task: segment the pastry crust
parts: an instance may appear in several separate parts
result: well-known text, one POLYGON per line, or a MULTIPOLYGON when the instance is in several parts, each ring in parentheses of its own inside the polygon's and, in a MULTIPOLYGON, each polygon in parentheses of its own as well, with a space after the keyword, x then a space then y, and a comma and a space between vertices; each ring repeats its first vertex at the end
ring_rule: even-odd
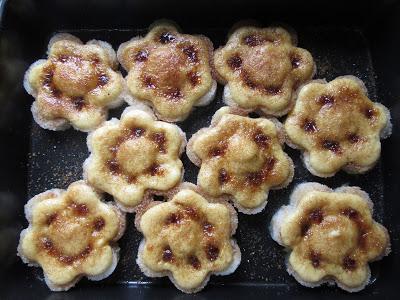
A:
POLYGON ((155 277, 168 276, 177 288, 186 293, 198 292, 205 287, 211 275, 227 275, 235 271, 240 263, 241 257, 240 250, 232 236, 235 232, 237 227, 237 215, 233 207, 221 198, 209 198, 195 185, 188 183, 184 183, 169 193, 167 202, 159 202, 155 201, 141 207, 136 216, 135 223, 139 231, 143 232, 144 238, 139 247, 137 263, 146 276, 155 277))
POLYGON ((373 220, 373 204, 368 195, 358 187, 343 186, 334 190, 322 184, 312 182, 298 185, 291 195, 289 205, 281 207, 272 218, 270 229, 272 238, 290 251, 287 260, 287 270, 298 282, 308 287, 316 287, 326 282, 335 283, 341 288, 350 292, 360 291, 368 284, 370 276, 369 262, 380 259, 390 253, 390 241, 388 232, 385 227, 373 220))
POLYGON ((157 121, 152 111, 142 104, 142 107, 127 107, 121 115, 121 120, 112 119, 99 128, 88 135, 87 142, 91 155, 83 164, 84 177, 88 182, 97 188, 111 194, 121 209, 128 212, 134 212, 137 205, 154 194, 162 195, 181 183, 184 171, 182 162, 179 157, 184 150, 186 143, 186 136, 179 127, 173 124, 157 121))
POLYGON ((42 128, 52 130, 65 130, 72 125, 75 129, 86 132, 94 129, 107 119, 108 108, 113 108, 122 104, 126 91, 126 87, 123 77, 117 70, 118 65, 115 53, 110 44, 102 41, 92 40, 84 44, 75 36, 63 33, 55 35, 50 41, 48 47, 48 58, 39 60, 31 65, 25 74, 24 81, 24 86, 27 92, 35 98, 31 108, 34 119, 42 128))
POLYGON ((225 86, 223 96, 224 101, 227 105, 237 107, 251 111, 257 111, 267 115, 280 116, 284 115, 292 108, 297 87, 311 79, 316 71, 315 64, 311 55, 307 50, 296 47, 296 35, 280 27, 259 28, 252 26, 244 26, 235 30, 229 38, 227 44, 214 52, 214 62, 218 81, 225 86))
POLYGON ((380 139, 389 136, 391 132, 390 114, 388 109, 380 103, 372 102, 368 97, 366 87, 361 80, 353 76, 341 76, 328 83, 324 80, 313 81, 300 88, 294 109, 290 112, 284 124, 287 133, 289 146, 300 149, 303 153, 303 159, 307 168, 312 174, 322 177, 329 177, 335 175, 341 168, 349 173, 364 173, 373 167, 379 158, 381 150, 380 139))
POLYGON ((200 168, 197 180, 199 186, 208 194, 215 197, 224 196, 230 199, 240 212, 248 214, 254 214, 263 210, 267 202, 268 193, 270 189, 279 189, 287 186, 293 178, 294 166, 290 157, 281 149, 285 139, 282 127, 278 120, 274 119, 259 118, 255 119, 246 117, 246 112, 237 108, 223 107, 216 112, 212 119, 210 127, 201 129, 190 138, 187 148, 187 154, 190 160, 200 168))
POLYGON ((161 21, 151 26, 149 33, 144 37, 135 37, 119 46, 117 57, 120 63, 128 72, 126 79, 131 96, 127 101, 130 105, 140 102, 148 104, 153 108, 158 118, 165 121, 174 122, 181 121, 187 118, 194 106, 203 106, 209 104, 215 96, 217 84, 212 75, 212 57, 213 47, 211 41, 206 36, 181 34, 173 23, 165 21, 161 21))
POLYGON ((114 270, 118 261, 119 248, 116 242, 122 235, 125 229, 125 215, 115 205, 103 202, 100 194, 83 181, 78 181, 71 184, 67 190, 53 189, 40 194, 32 198, 25 206, 25 214, 30 226, 22 231, 18 248, 18 254, 24 262, 31 266, 40 266, 43 270, 46 283, 52 291, 65 291, 72 287, 84 276, 91 280, 101 280, 109 276, 114 270))

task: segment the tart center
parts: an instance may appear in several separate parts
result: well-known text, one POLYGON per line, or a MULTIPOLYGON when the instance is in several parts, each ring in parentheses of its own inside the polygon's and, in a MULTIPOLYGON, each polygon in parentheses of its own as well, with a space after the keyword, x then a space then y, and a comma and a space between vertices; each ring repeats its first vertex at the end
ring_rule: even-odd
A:
POLYGON ((252 81, 258 85, 271 85, 280 86, 284 81, 288 73, 291 69, 291 63, 286 53, 280 48, 272 46, 266 46, 268 47, 256 48, 252 49, 249 53, 248 57, 244 61, 244 68, 250 76, 252 81))
POLYGON ((237 134, 235 134, 230 138, 228 150, 230 155, 234 160, 243 162, 247 162, 255 159, 259 151, 258 147, 257 146, 254 142, 250 141, 246 138, 241 135, 237 134))
POLYGON ((171 89, 175 89, 180 88, 182 84, 185 79, 185 74, 181 70, 186 59, 183 52, 178 50, 174 47, 160 47, 153 50, 150 54, 147 61, 145 63, 143 69, 144 74, 151 77, 155 81, 154 85, 162 90, 162 91, 167 92, 171 89))
POLYGON ((85 94, 95 88, 97 84, 97 79, 95 75, 95 69, 93 65, 90 61, 82 59, 78 57, 67 57, 61 62, 57 62, 55 66, 54 75, 53 81, 56 87, 60 90, 67 95, 72 96, 81 96, 85 94))
POLYGON ((153 143, 148 142, 142 138, 136 139, 129 139, 125 141, 120 145, 118 150, 116 156, 117 161, 122 168, 126 173, 134 175, 142 173, 146 170, 151 166, 153 162, 153 158, 156 154, 157 149, 153 143))
POLYGON ((340 259, 350 252, 357 246, 358 238, 358 228, 350 219, 343 216, 336 216, 328 215, 318 224, 313 225, 310 229, 305 238, 308 244, 312 250, 322 254, 326 258, 330 259, 331 261, 335 261, 336 259, 340 259))

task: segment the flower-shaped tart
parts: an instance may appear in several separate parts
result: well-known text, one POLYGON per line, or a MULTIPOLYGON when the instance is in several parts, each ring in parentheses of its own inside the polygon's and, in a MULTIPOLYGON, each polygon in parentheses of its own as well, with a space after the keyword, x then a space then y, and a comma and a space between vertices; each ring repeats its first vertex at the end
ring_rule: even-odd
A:
POLYGON ((126 101, 130 104, 138 101, 146 103, 153 107, 158 118, 165 121, 181 121, 187 117, 194 106, 200 106, 207 105, 214 98, 217 84, 212 75, 211 61, 213 48, 211 41, 203 36, 196 36, 179 33, 175 26, 169 23, 158 21, 144 38, 136 37, 121 45, 118 50, 118 59, 122 66, 128 71, 127 84, 132 97, 126 101))
POLYGON ((388 233, 385 227, 373 220, 372 216, 373 205, 367 193, 356 187, 342 187, 333 191, 326 186, 316 183, 305 183, 297 186, 291 196, 290 204, 281 208, 274 216, 271 223, 271 234, 274 240, 291 251, 287 260, 287 267, 289 274, 293 275, 297 281, 306 286, 311 287, 318 286, 325 282, 336 283, 339 287, 350 292, 360 291, 369 283, 370 271, 368 263, 389 254, 390 250, 390 242, 388 233))
POLYGON ((123 211, 133 212, 138 204, 152 194, 162 195, 182 182, 183 174, 183 165, 179 157, 184 150, 186 143, 185 134, 176 125, 156 120, 154 113, 145 105, 142 110, 129 107, 122 113, 121 120, 113 119, 104 123, 104 125, 89 134, 87 142, 91 154, 84 164, 84 178, 95 187, 112 195, 123 211))
POLYGON ((25 206, 25 214, 30 226, 21 232, 20 240, 18 248, 18 254, 24 262, 32 266, 39 266, 43 269, 45 280, 50 289, 54 291, 60 291, 67 290, 75 285, 82 276, 86 276, 91 280, 100 280, 109 276, 114 270, 118 261, 119 248, 115 242, 122 236, 125 228, 125 216, 115 205, 103 202, 101 196, 91 187, 82 181, 78 181, 71 184, 67 190, 53 189, 35 196, 25 206))
POLYGON ((372 101, 368 98, 366 88, 361 80, 353 76, 342 76, 328 83, 323 80, 318 80, 305 85, 300 89, 295 106, 288 116, 285 122, 285 128, 289 139, 288 144, 294 148, 298 148, 304 152, 303 159, 306 166, 312 174, 322 177, 328 177, 332 176, 341 169, 351 173, 362 173, 372 168, 379 158, 381 147, 380 139, 389 136, 391 131, 390 114, 387 108, 381 104, 372 101))
POLYGON ((240 212, 251 214, 257 213, 264 209, 267 202, 269 190, 283 188, 292 180, 294 169, 293 162, 282 149, 283 140, 281 128, 281 124, 276 120, 261 118, 256 119, 247 117, 244 111, 227 107, 223 107, 215 113, 209 128, 204 128, 193 135, 188 144, 187 153, 190 160, 200 168, 197 180, 198 184, 208 194, 215 197, 224 195, 231 199, 240 212))
POLYGON ((237 215, 232 206, 220 199, 206 199, 197 187, 189 183, 183 183, 180 187, 170 193, 168 202, 152 202, 141 210, 136 217, 136 225, 143 234, 144 238, 139 247, 137 263, 146 276, 153 277, 168 276, 177 288, 187 293, 197 292, 205 287, 211 274, 222 275, 227 275, 235 271, 240 263, 241 257, 240 250, 232 236, 235 232, 237 227, 237 215))
POLYGON ((216 50, 214 54, 214 61, 217 78, 221 84, 226 84, 223 97, 225 103, 231 106, 237 106, 250 111, 260 111, 268 115, 281 116, 287 113, 292 107, 297 87, 312 78, 316 69, 312 56, 307 50, 296 47, 296 36, 279 27, 258 28, 254 27, 240 27, 230 36, 226 45, 216 50))
POLYGON ((25 75, 24 86, 27 92, 35 98, 31 108, 34 119, 42 128, 53 130, 64 130, 72 125, 75 129, 83 131, 90 131, 106 120, 108 108, 116 107, 122 103, 125 85, 122 75, 117 71, 117 62, 115 52, 109 44, 102 41, 92 40, 84 44, 77 38, 69 34, 58 34, 51 39, 48 46, 48 58, 39 60, 31 65, 25 75))

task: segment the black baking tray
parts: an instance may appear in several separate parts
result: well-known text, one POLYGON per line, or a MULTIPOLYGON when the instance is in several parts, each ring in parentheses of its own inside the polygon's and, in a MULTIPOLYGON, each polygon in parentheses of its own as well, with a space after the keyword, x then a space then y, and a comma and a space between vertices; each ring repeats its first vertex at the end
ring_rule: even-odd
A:
MULTIPOLYGON (((397 156, 400 152, 400 38, 400 1, 252 1, 181 1, 73 1, 4 1, 0 1, 0 275, 0 298, 42 298, 59 299, 108 298, 113 297, 139 299, 164 297, 178 299, 192 297, 199 299, 289 297, 317 298, 370 297, 393 297, 397 294, 400 241, 400 223, 397 215, 400 211, 399 190, 400 160, 397 156), (116 48, 133 36, 145 33, 148 25, 159 18, 168 18, 177 22, 185 32, 206 34, 212 41, 215 48, 225 43, 228 31, 235 22, 246 19, 253 19, 261 25, 283 22, 293 27, 298 33, 300 47, 308 49, 314 56, 317 66, 317 78, 332 79, 340 75, 352 74, 361 78, 366 84, 372 99, 383 103, 392 111, 393 135, 382 143, 382 158, 374 169, 363 175, 351 175, 341 172, 332 178, 324 179, 312 176, 302 165, 298 151, 285 149, 294 161, 296 166, 294 179, 287 189, 270 192, 268 205, 262 213, 250 216, 239 214, 239 226, 236 237, 242 252, 242 262, 234 274, 225 277, 212 276, 208 286, 194 297, 177 291, 167 278, 153 279, 143 276, 135 262, 141 236, 134 227, 132 214, 128 215, 128 228, 119 243, 121 250, 121 259, 114 273, 102 282, 92 282, 84 279, 74 288, 67 292, 51 293, 46 286, 40 268, 27 268, 16 255, 19 233, 27 224, 23 212, 23 206, 33 195, 52 188, 64 188, 82 176, 82 163, 88 155, 86 144, 86 134, 71 129, 64 132, 54 132, 42 129, 33 122, 29 109, 33 99, 22 89, 23 74, 32 62, 45 56, 47 44, 51 36, 58 32, 70 32, 85 41, 93 38, 108 41, 116 48), (370 194, 375 206, 374 217, 387 227, 391 235, 392 253, 381 261, 372 264, 372 284, 358 294, 350 294, 335 287, 303 288, 285 270, 285 251, 270 238, 268 226, 274 212, 282 205, 288 203, 288 198, 295 185, 305 181, 315 181, 335 187, 347 184, 359 186, 370 194)), ((199 129, 209 124, 212 115, 222 104, 221 97, 222 87, 219 85, 216 100, 206 107, 196 109, 186 121, 177 124, 186 132, 188 138, 199 129)), ((198 170, 184 154, 185 180, 195 183, 198 170)), ((118 118, 123 108, 111 110, 111 116, 118 118)))

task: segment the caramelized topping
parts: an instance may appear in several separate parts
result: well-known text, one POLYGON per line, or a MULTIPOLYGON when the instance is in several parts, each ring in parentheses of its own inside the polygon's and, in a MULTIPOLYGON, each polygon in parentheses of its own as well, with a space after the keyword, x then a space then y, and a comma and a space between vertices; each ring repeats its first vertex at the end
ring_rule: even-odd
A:
POLYGON ((200 83, 200 76, 195 72, 192 71, 188 73, 188 76, 189 80, 193 86, 195 86, 200 83))
POLYGON ((115 159, 111 160, 108 160, 106 164, 108 168, 113 175, 117 175, 120 174, 121 171, 118 163, 115 159))
POLYGON ((268 94, 275 95, 281 93, 281 88, 276 86, 267 86, 269 87, 265 87, 265 92, 268 94))
POLYGON ((211 261, 215 261, 218 258, 219 254, 219 248, 212 244, 207 244, 205 251, 206 253, 207 258, 211 261))
POLYGON ((351 135, 350 133, 347 137, 350 142, 354 144, 355 143, 359 142, 360 141, 360 137, 357 134, 353 133, 351 135))
POLYGON ((170 214, 166 220, 166 224, 168 225, 173 224, 180 224, 181 220, 182 220, 182 216, 178 214, 174 213, 170 214))
POLYGON ((152 136, 153 141, 155 142, 158 148, 159 152, 164 153, 166 152, 166 148, 165 150, 166 144, 165 146, 166 142, 165 134, 162 132, 156 132, 158 133, 154 133, 152 136))
POLYGON ((214 157, 221 156, 225 154, 227 148, 227 144, 222 142, 219 145, 219 147, 217 147, 210 149, 209 154, 210 157, 214 157))
POLYGON ((306 132, 311 133, 316 132, 318 130, 316 125, 315 121, 306 119, 304 123, 303 128, 306 132))
POLYGON ((245 184, 247 185, 254 186, 258 186, 262 184, 268 176, 273 169, 276 162, 275 158, 269 158, 261 171, 248 173, 245 180, 245 184))
POLYGON ((166 97, 167 98, 171 100, 176 100, 183 97, 183 95, 180 89, 176 87, 172 88, 168 88, 167 91, 164 92, 166 97))
POLYGON ((135 137, 136 138, 140 137, 145 133, 145 129, 138 127, 137 128, 133 128, 131 131, 131 137, 135 137))
POLYGON ((245 44, 251 47, 259 46, 259 45, 263 44, 264 40, 263 38, 258 35, 252 34, 247 36, 243 38, 245 44))
POLYGON ((270 138, 261 132, 257 132, 254 137, 254 141, 262 148, 266 148, 268 145, 270 141, 270 138))
POLYGON ((194 269, 199 270, 201 266, 201 264, 198 258, 194 255, 190 255, 188 258, 188 262, 194 269))
POLYGON ((314 268, 318 268, 320 266, 321 256, 318 252, 314 251, 311 251, 310 255, 310 259, 314 268))
POLYGON ((345 269, 349 271, 354 271, 352 270, 356 269, 357 265, 356 261, 350 257, 348 256, 346 256, 343 260, 343 265, 344 269, 345 269))
POLYGON ((72 205, 71 205, 74 211, 77 215, 83 216, 87 215, 89 211, 88 207, 84 204, 80 203, 78 204, 74 202, 73 201, 72 205))
POLYGON ((322 143, 323 148, 324 148, 331 151, 332 152, 337 154, 341 153, 341 148, 339 142, 330 140, 324 140, 322 143))
POLYGON ((301 59, 300 58, 296 56, 292 56, 291 58, 291 62, 292 68, 297 68, 299 67, 301 63, 301 59))
POLYGON ((168 32, 164 32, 160 35, 159 40, 160 42, 164 44, 165 44, 175 41, 175 36, 168 32))
POLYGON ((57 258, 58 261, 64 264, 70 265, 71 264, 75 261, 83 259, 87 257, 90 253, 92 249, 91 245, 86 246, 84 250, 80 253, 74 256, 64 255, 55 247, 53 243, 49 238, 45 237, 41 239, 41 243, 43 247, 44 250, 50 255, 57 258))
POLYGON ((374 109, 370 108, 365 109, 365 113, 364 111, 366 117, 369 119, 371 119, 375 116, 375 112, 374 109))
POLYGON ((327 105, 329 107, 333 105, 334 103, 334 97, 329 95, 323 95, 318 98, 318 103, 321 105, 327 105))
POLYGON ((342 211, 342 214, 348 217, 353 220, 358 218, 359 216, 358 211, 352 208, 347 208, 342 211))
POLYGON ((211 236, 213 235, 214 227, 213 225, 206 221, 203 224, 203 231, 206 236, 211 236))
POLYGON ((218 181, 219 179, 220 184, 223 184, 229 181, 230 178, 228 173, 227 172, 224 168, 223 168, 219 170, 218 181))
POLYGON ((82 109, 85 105, 85 101, 83 97, 75 97, 74 99, 73 97, 73 102, 75 109, 79 111, 82 110, 82 109))
POLYGON ((193 45, 191 45, 189 46, 184 48, 183 51, 187 56, 192 63, 197 63, 198 61, 198 55, 196 50, 193 45))
POLYGON ((99 74, 98 81, 98 86, 102 86, 106 85, 109 81, 109 79, 107 75, 105 74, 101 74, 100 76, 99 74))
POLYGON ((151 77, 147 76, 145 76, 142 81, 143 81, 144 86, 148 88, 152 89, 156 88, 156 86, 151 77))
POLYGON ((54 213, 50 215, 49 215, 46 220, 46 225, 50 226, 54 221, 56 221, 58 215, 56 214, 58 213, 54 213))
POLYGON ((230 57, 227 61, 228 66, 232 69, 235 70, 237 70, 241 68, 242 64, 242 60, 239 55, 235 55, 235 56, 230 57))
POLYGON ((156 176, 156 175, 158 176, 163 174, 163 170, 161 166, 157 164, 153 164, 149 169, 149 172, 151 176, 156 176))
POLYGON ((104 228, 105 224, 105 220, 101 217, 99 217, 95 219, 94 223, 94 227, 95 231, 100 231, 104 228))
POLYGON ((172 251, 170 247, 168 246, 166 246, 163 251, 162 258, 164 262, 172 262, 174 260, 174 256, 172 251))
POLYGON ((314 210, 309 214, 309 215, 308 219, 312 222, 318 224, 322 222, 323 218, 323 213, 321 209, 319 208, 314 210))
POLYGON ((149 55, 149 52, 146 50, 140 50, 140 52, 139 50, 135 56, 135 60, 139 62, 143 62, 147 60, 149 55))

